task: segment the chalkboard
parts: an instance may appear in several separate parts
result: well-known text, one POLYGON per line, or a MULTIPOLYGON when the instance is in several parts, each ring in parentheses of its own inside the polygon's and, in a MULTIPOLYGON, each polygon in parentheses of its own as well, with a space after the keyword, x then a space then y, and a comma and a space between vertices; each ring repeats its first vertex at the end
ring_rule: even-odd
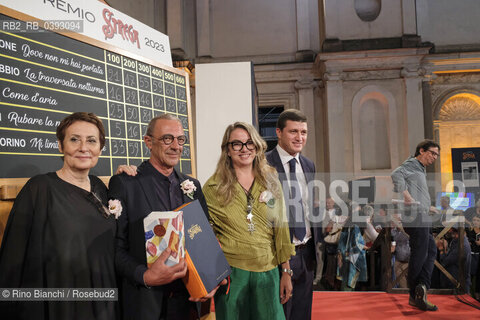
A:
MULTIPOLYGON (((111 176, 119 164, 138 164, 149 158, 149 151, 143 141, 147 125, 151 118, 163 113, 169 113, 179 117, 183 124, 188 140, 184 147, 179 166, 181 172, 192 174, 191 131, 189 118, 188 95, 188 77, 185 72, 161 65, 153 65, 49 31, 25 32, 9 32, 2 29, 0 36, 0 178, 21 178, 59 169, 62 165, 55 135, 56 128, 62 118, 73 112, 82 111, 95 113, 102 119, 107 135, 106 144, 98 163, 90 173, 101 176, 111 176)), ((0 20, 15 20, 10 17, 0 14, 0 20)))

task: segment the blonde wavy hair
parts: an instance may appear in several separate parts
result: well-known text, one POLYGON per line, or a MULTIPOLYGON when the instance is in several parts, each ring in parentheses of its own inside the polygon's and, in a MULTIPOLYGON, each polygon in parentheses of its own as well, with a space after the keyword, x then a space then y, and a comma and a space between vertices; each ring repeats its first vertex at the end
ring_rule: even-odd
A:
POLYGON ((240 128, 247 131, 256 148, 256 155, 253 162, 253 167, 255 182, 272 192, 275 198, 283 197, 276 169, 270 166, 267 161, 265 156, 265 152, 267 148, 267 144, 252 125, 244 122, 235 122, 227 127, 222 140, 221 149, 221 155, 216 168, 214 175, 218 183, 216 191, 226 205, 231 202, 235 194, 235 185, 237 179, 230 156, 228 154, 228 145, 231 133, 236 129, 240 128))

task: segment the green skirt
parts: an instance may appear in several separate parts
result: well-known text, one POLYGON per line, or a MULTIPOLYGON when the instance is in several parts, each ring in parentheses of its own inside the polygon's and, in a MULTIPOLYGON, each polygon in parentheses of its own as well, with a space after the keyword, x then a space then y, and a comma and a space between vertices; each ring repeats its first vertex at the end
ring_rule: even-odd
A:
POLYGON ((246 319, 285 320, 283 308, 280 302, 280 287, 279 289, 280 277, 279 272, 277 268, 264 272, 252 272, 232 267, 231 280, 229 291, 227 294, 227 286, 221 286, 218 290, 215 296, 215 315, 217 320, 242 320, 246 319))

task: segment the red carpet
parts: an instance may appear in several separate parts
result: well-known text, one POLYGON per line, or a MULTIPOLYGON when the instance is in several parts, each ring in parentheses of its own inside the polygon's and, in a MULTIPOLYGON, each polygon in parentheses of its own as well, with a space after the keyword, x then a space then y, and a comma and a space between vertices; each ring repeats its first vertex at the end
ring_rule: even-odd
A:
MULTIPOLYGON (((322 291, 320 292, 314 292, 313 303, 312 319, 373 319, 377 320, 388 319, 450 319, 461 320, 480 319, 480 310, 474 308, 458 301, 454 295, 428 295, 429 301, 437 305, 440 310, 433 312, 425 312, 408 305, 408 294, 390 294, 383 292, 332 292, 322 291)), ((480 303, 476 301, 471 297, 464 294, 461 298, 480 307, 480 303)))

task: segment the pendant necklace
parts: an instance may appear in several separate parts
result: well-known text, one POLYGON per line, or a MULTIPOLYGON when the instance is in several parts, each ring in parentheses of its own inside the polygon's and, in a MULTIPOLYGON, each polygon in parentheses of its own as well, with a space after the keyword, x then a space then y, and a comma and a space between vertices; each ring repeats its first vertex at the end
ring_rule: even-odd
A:
POLYGON ((255 224, 253 221, 253 213, 252 215, 254 199, 252 195, 251 194, 251 190, 253 186, 253 183, 248 191, 241 185, 246 195, 247 201, 247 205, 246 209, 247 213, 246 218, 247 225, 247 229, 250 233, 251 235, 255 230, 255 224))

